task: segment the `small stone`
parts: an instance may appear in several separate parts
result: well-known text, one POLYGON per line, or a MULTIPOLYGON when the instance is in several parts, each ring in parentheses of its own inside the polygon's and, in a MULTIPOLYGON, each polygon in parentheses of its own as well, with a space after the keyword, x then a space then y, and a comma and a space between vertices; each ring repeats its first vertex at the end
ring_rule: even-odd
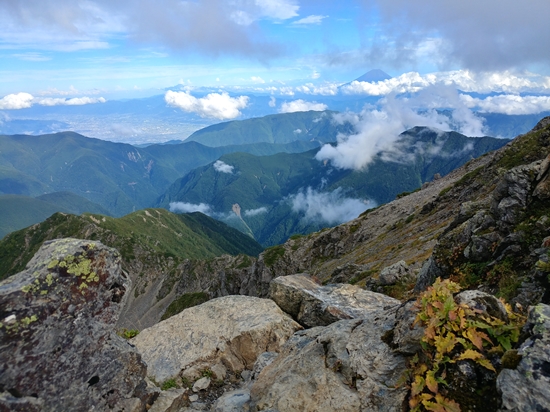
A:
POLYGON ((243 370, 241 373, 241 375, 242 379, 246 381, 250 379, 251 375, 251 371, 247 370, 243 370))
POLYGON ((198 401, 199 398, 200 397, 196 394, 189 396, 189 400, 190 402, 194 402, 198 401))
POLYGON ((211 367, 211 370, 214 374, 217 380, 224 380, 226 376, 227 371, 225 367, 220 363, 218 363, 211 367))
POLYGON ((211 382, 210 378, 206 377, 200 378, 202 379, 197 380, 193 386, 193 392, 198 392, 202 390, 204 390, 208 388, 211 382))

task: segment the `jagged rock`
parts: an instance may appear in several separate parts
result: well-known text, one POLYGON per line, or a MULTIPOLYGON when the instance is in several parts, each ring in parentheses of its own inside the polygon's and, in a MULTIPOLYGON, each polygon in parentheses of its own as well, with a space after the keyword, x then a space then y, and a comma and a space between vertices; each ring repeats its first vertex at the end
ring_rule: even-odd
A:
POLYGON ((516 167, 509 170, 502 178, 493 192, 493 200, 492 211, 498 217, 500 221, 509 224, 513 224, 518 223, 521 213, 527 205, 532 187, 533 176, 538 173, 540 166, 540 160, 533 163, 516 167))
POLYGON ((364 319, 344 320, 336 322, 326 327, 317 327, 298 332, 285 344, 277 358, 263 370, 251 389, 251 410, 310 411, 351 411, 366 410, 389 411, 401 410, 407 391, 405 387, 395 388, 395 385, 406 369, 405 358, 391 350, 389 346, 382 341, 382 336, 394 327, 395 319, 395 308, 364 319))
POLYGON ((518 352, 522 357, 516 369, 504 369, 497 378, 497 387, 502 396, 502 411, 546 411, 550 402, 550 305, 539 304, 531 309, 526 327, 530 333, 530 337, 521 346, 518 352))
POLYGON ((504 304, 497 298, 493 295, 477 290, 467 290, 460 293, 455 296, 455 302, 459 304, 464 304, 470 307, 470 308, 478 310, 485 314, 492 316, 507 322, 508 320, 508 315, 504 304))
POLYGON ((153 395, 149 392, 145 381, 146 367, 139 354, 113 330, 129 288, 129 279, 120 271, 120 253, 97 242, 72 239, 62 239, 44 243, 24 271, 0 283, 0 306, 2 310, 0 329, 0 387, 16 397, 2 396, 0 405, 10 410, 89 410, 92 406, 98 410, 117 408, 127 410, 143 410, 153 395))
POLYGON ((219 398, 211 410, 215 412, 249 412, 250 391, 246 389, 240 389, 242 390, 237 390, 226 393, 219 398))
POLYGON ((289 314, 301 324, 306 327, 323 326, 339 320, 366 317, 385 308, 398 305, 399 301, 385 295, 365 290, 357 286, 346 284, 333 284, 322 286, 314 282, 308 274, 298 274, 276 278, 272 281, 270 287, 270 296, 285 312, 289 314))
POLYGON ((151 407, 147 412, 179 412, 181 408, 187 406, 189 403, 189 398, 187 389, 173 388, 161 392, 159 396, 151 407))
POLYGON ((192 368, 199 370, 221 362, 233 372, 252 368, 258 355, 266 351, 278 351, 281 345, 297 330, 302 328, 270 300, 244 296, 228 296, 211 300, 201 305, 190 308, 143 331, 131 341, 142 355, 148 366, 148 376, 152 376, 158 383, 174 377, 192 368))
POLYGON ((436 278, 442 276, 443 272, 439 267, 432 256, 425 262, 420 271, 417 278, 417 282, 414 289, 414 292, 417 293, 421 292, 426 289, 431 285, 432 285, 436 278))
POLYGON ((384 268, 380 273, 378 280, 378 283, 383 286, 391 285, 395 284, 402 279, 410 275, 410 270, 408 266, 405 261, 402 260, 394 264, 384 268))

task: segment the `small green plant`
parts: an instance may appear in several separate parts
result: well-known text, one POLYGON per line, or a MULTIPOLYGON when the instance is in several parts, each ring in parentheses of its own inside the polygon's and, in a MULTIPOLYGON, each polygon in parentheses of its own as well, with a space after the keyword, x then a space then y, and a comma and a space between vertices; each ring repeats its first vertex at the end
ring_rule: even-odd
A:
POLYGON ((447 367, 459 361, 468 360, 496 373, 495 367, 487 357, 488 353, 501 355, 512 349, 512 345, 518 341, 521 327, 526 319, 512 311, 509 305, 505 304, 509 318, 508 322, 483 314, 465 305, 458 305, 452 295, 460 290, 460 285, 449 280, 442 281, 438 278, 434 284, 418 298, 417 305, 419 310, 416 320, 426 328, 422 341, 422 351, 413 357, 411 364, 411 390, 409 404, 411 411, 422 411, 455 412, 460 411, 460 405, 452 399, 448 399, 445 394, 447 367))
POLYGON ((177 384, 175 379, 174 378, 170 378, 163 382, 161 386, 161 390, 165 391, 172 388, 177 388, 177 384))
POLYGON ((212 370, 208 368, 205 368, 200 371, 201 378, 202 377, 207 377, 211 379, 214 375, 213 371, 212 370))
POLYGON ((124 328, 118 332, 118 335, 124 338, 125 339, 130 339, 138 335, 139 334, 139 330, 135 329, 131 329, 129 330, 125 328, 124 328))

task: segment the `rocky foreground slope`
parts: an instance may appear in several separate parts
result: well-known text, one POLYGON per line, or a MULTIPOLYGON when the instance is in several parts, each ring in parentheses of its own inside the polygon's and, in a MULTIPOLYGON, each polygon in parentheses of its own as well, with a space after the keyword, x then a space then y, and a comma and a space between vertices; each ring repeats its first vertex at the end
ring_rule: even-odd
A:
POLYGON ((269 299, 245 296, 225 296, 188 309, 141 332, 128 343, 115 333, 115 323, 130 290, 129 279, 120 271, 120 253, 97 242, 63 239, 45 243, 24 271, 0 283, 0 411, 150 411, 154 412, 199 411, 358 411, 443 410, 525 411, 544 410, 550 401, 550 306, 540 304, 532 308, 520 334, 520 318, 493 296, 480 291, 467 291, 453 295, 453 285, 438 281, 418 303, 404 302, 356 286, 343 284, 319 285, 311 276, 302 274, 280 277, 271 282, 269 299), (427 306, 442 324, 422 321, 427 306), (465 322, 463 327, 442 332, 441 325, 451 325, 465 322))

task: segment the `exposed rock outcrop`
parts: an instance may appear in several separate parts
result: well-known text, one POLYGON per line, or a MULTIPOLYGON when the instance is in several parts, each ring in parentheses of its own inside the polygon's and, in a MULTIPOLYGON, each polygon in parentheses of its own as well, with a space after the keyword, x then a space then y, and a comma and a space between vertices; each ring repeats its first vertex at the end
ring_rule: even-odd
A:
POLYGON ((280 347, 295 331, 302 328, 270 300, 244 296, 228 296, 209 301, 201 305, 190 308, 150 328, 144 330, 131 341, 143 357, 148 366, 148 374, 158 382, 181 375, 188 378, 199 377, 200 371, 221 362, 231 371, 238 372, 244 369, 251 370, 258 356, 265 351, 279 351, 280 347))
POLYGON ((331 284, 324 286, 317 284, 308 274, 299 274, 295 275, 278 277, 271 282, 269 297, 280 307, 302 325, 307 328, 318 326, 325 326, 342 319, 367 318, 384 309, 401 304, 398 300, 379 293, 367 291, 357 286, 346 284, 331 284))
POLYGON ((29 263, 26 270, 0 283, 0 390, 5 392, 0 396, 0 410, 42 410, 46 411, 79 410, 109 410, 144 411, 147 403, 152 401, 153 393, 146 388, 146 366, 135 349, 113 331, 130 283, 120 270, 120 256, 118 252, 97 242, 69 239, 62 239, 45 243, 29 263))
POLYGON ((356 411, 361 410, 392 411, 401 410, 406 398, 407 389, 394 387, 406 369, 405 358, 391 350, 389 346, 382 341, 382 336, 395 325, 395 310, 390 310, 366 319, 342 320, 325 327, 317 327, 296 333, 284 346, 276 359, 264 369, 251 389, 251 410, 308 411, 356 411))
POLYGON ((541 304, 531 308, 526 326, 530 336, 519 349, 518 354, 522 357, 516 369, 504 369, 497 378, 497 387, 502 396, 502 411, 513 411, 522 412, 547 410, 550 403, 550 306, 541 304))

